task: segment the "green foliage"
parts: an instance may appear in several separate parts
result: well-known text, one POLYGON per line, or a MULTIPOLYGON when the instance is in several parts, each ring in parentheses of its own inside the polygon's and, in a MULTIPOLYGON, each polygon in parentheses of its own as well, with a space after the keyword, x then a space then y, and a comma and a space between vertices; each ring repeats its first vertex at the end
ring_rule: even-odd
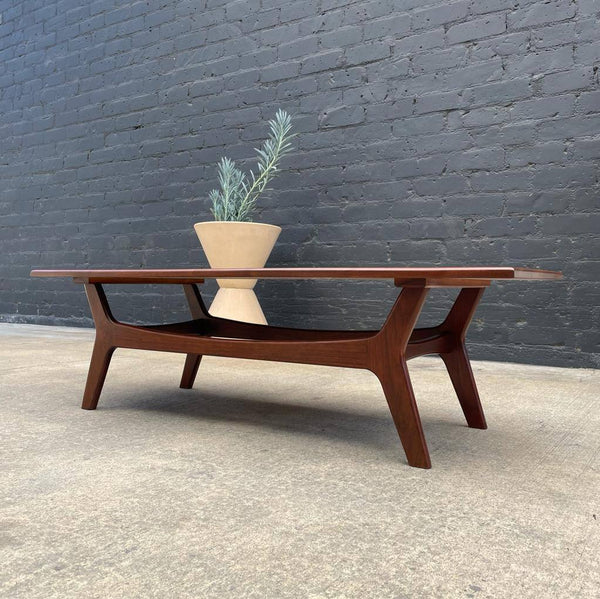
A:
POLYGON ((269 137, 260 148, 254 148, 258 155, 257 167, 258 173, 251 171, 249 177, 235 166, 235 162, 226 157, 221 158, 217 166, 219 185, 219 189, 214 189, 208 194, 212 205, 211 211, 216 221, 250 221, 258 199, 263 193, 269 191, 268 184, 279 170, 279 165, 282 158, 292 150, 291 139, 296 135, 292 133, 292 119, 288 113, 280 109, 272 120, 268 122, 270 130, 269 137))
POLYGON ((235 167, 235 162, 224 156, 218 164, 218 177, 220 189, 214 189, 210 191, 209 198, 212 203, 212 212, 215 220, 225 221, 232 220, 247 220, 246 216, 249 210, 249 206, 247 201, 245 201, 245 174, 235 167))

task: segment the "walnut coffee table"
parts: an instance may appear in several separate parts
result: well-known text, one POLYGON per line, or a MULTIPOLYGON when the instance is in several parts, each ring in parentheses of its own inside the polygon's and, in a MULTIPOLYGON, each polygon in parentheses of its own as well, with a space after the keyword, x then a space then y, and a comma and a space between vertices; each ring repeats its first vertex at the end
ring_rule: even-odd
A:
POLYGON ((486 423, 465 345, 466 331, 483 293, 492 280, 520 279, 525 280, 561 279, 561 273, 523 268, 497 267, 479 267, 405 268, 381 267, 377 268, 274 268, 252 269, 92 270, 33 270, 30 275, 37 277, 72 277, 74 282, 84 284, 96 328, 96 337, 81 408, 92 410, 96 408, 113 352, 117 347, 183 353, 187 353, 180 388, 192 388, 202 355, 207 355, 368 369, 379 378, 409 464, 421 468, 430 468, 431 463, 407 367, 407 359, 429 354, 439 354, 445 363, 469 427, 485 429, 486 423), (244 323, 211 316, 205 307, 198 286, 208 278, 344 279, 387 279, 402 289, 380 331, 335 331, 294 329, 244 323), (193 320, 174 324, 139 326, 119 322, 112 316, 102 284, 144 284, 182 284, 193 320), (414 328, 429 289, 435 287, 460 288, 460 292, 444 321, 436 327, 414 328))

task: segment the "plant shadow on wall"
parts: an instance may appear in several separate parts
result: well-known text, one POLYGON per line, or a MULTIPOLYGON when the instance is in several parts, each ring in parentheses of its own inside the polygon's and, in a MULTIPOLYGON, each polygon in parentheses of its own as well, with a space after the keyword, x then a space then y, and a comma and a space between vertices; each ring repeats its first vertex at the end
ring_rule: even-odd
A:
MULTIPOLYGON (((256 149, 258 157, 256 174, 252 169, 248 175, 238 168, 235 161, 223 156, 217 166, 219 188, 210 191, 209 196, 214 221, 196 223, 194 227, 211 268, 263 268, 281 231, 280 226, 251 222, 258 199, 270 190, 269 183, 279 171, 282 159, 293 150, 291 140, 295 135, 292 131, 292 118, 286 111, 278 110, 273 119, 268 121, 270 134, 261 147, 256 149)), ((268 324, 253 289, 256 283, 256 279, 217 279, 219 289, 210 308, 210 313, 214 316, 261 324, 268 324)))

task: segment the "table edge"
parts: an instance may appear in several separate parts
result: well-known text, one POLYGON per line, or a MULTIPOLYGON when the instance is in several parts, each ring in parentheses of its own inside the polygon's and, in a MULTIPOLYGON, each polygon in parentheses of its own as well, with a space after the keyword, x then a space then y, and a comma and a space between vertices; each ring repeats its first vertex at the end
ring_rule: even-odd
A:
POLYGON ((133 283, 142 281, 155 283, 184 282, 200 282, 205 279, 228 278, 281 279, 302 279, 399 280, 427 278, 445 279, 536 280, 556 280, 562 278, 562 272, 520 267, 478 267, 331 267, 235 269, 71 269, 67 270, 35 269, 30 272, 30 277, 71 277, 81 282, 85 279, 95 282, 118 283, 133 283))

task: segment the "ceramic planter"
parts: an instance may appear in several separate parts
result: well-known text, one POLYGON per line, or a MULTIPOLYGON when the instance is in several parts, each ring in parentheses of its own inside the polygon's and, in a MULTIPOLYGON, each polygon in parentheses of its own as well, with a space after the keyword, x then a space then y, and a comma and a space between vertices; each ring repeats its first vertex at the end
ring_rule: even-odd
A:
MULTIPOLYGON (((224 221, 197 222, 194 227, 211 268, 263 268, 281 231, 280 227, 261 223, 224 221)), ((211 315, 229 319, 260 324, 268 324, 253 289, 257 279, 217 279, 219 289, 209 310, 211 315)))

